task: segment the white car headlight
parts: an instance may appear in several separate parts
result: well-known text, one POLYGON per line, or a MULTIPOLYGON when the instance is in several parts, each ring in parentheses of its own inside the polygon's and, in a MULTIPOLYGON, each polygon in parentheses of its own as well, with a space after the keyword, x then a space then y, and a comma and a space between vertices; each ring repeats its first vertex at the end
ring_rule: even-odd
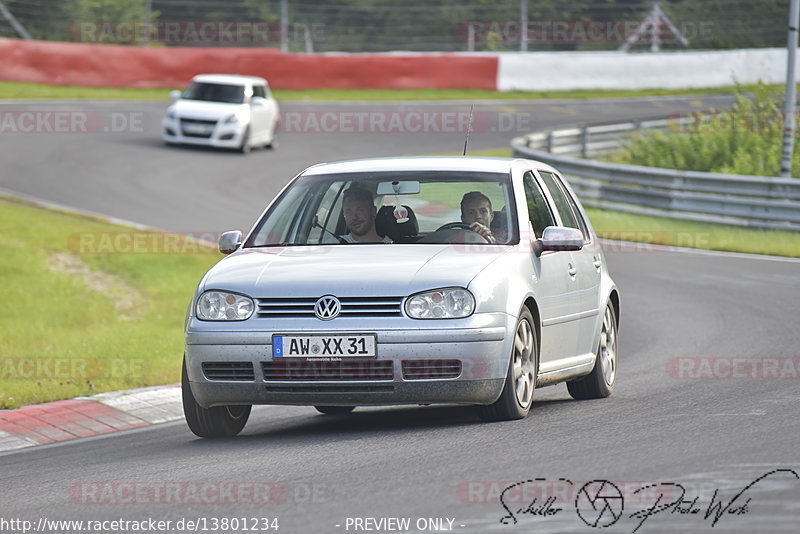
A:
POLYGON ((252 299, 246 296, 237 294, 219 291, 206 291, 199 298, 197 302, 196 309, 197 318, 201 320, 212 321, 239 321, 247 319, 253 314, 254 308, 254 303, 252 299))
POLYGON ((229 116, 224 120, 224 124, 233 124, 237 123, 239 119, 238 118, 235 114, 233 114, 229 116))
POLYGON ((177 115, 175 111, 172 109, 168 109, 166 115, 168 119, 173 120, 177 119, 177 115))
POLYGON ((468 290, 460 288, 446 288, 412 295, 406 302, 406 312, 409 317, 417 319, 444 319, 463 318, 472 314, 475 307, 475 299, 468 290))

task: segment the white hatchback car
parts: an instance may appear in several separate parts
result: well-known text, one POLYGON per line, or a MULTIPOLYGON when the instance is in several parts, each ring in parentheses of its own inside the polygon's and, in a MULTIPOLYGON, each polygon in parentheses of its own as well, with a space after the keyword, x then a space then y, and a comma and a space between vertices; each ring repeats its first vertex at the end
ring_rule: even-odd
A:
POLYGON ((536 161, 469 157, 412 157, 362 160, 318 165, 305 170, 280 193, 246 237, 237 231, 221 235, 220 251, 229 255, 210 270, 200 282, 186 317, 183 401, 187 424, 196 435, 207 437, 236 435, 243 427, 254 404, 312 405, 325 414, 348 412, 361 405, 462 403, 479 405, 482 417, 492 420, 518 419, 528 415, 535 388, 566 381, 570 395, 577 399, 608 397, 615 385, 620 300, 592 226, 570 188, 554 168, 536 161))
POLYGON ((271 94, 267 81, 263 78, 237 75, 203 74, 194 77, 192 82, 184 92, 173 91, 172 96, 174 102, 168 109, 162 123, 162 137, 167 144, 187 144, 236 149, 244 153, 257 146, 274 147, 276 143, 276 130, 280 121, 279 106, 271 94))

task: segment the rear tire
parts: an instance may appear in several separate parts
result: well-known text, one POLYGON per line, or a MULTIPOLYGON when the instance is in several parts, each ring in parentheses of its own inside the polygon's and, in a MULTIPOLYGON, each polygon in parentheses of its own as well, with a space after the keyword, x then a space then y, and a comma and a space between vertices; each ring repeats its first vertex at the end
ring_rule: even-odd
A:
POLYGON ((617 364, 617 325, 616 316, 613 306, 608 302, 604 315, 594 368, 590 374, 578 380, 567 382, 567 387, 570 394, 576 400, 594 399, 607 397, 612 393, 616 378, 617 364))
POLYGON ((356 406, 315 406, 316 410, 323 414, 329 415, 346 414, 352 412, 356 406))
POLYGON ((532 403, 538 369, 538 345, 534 323, 531 313, 525 308, 518 318, 510 361, 503 391, 497 401, 490 405, 479 407, 479 414, 482 419, 489 421, 505 421, 525 418, 528 414, 532 403))
POLYGON ((184 360, 182 372, 182 394, 183 408, 186 421, 190 429, 196 436, 206 438, 232 437, 237 435, 244 427, 249 417, 252 406, 248 405, 235 405, 214 407, 206 409, 198 404, 192 393, 188 377, 185 360, 184 360))

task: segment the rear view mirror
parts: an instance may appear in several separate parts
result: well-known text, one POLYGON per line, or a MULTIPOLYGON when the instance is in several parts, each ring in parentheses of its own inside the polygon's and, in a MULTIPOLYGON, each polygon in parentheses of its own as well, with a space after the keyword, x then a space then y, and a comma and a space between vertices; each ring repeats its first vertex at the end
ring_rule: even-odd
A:
POLYGON ((537 255, 544 251, 550 250, 553 251, 577 251, 583 249, 584 238, 582 233, 579 229, 564 227, 551 226, 544 229, 542 238, 538 239, 536 247, 537 255))
POLYGON ((420 185, 419 181, 409 180, 400 181, 396 180, 389 182, 383 182, 379 183, 376 194, 379 196, 388 195, 402 195, 419 194, 420 190, 420 185))
POLYGON ((174 90, 170 92, 170 98, 174 101, 180 98, 182 94, 181 91, 177 90, 174 90))
POLYGON ((220 235, 218 244, 219 250, 222 254, 230 254, 236 251, 242 244, 242 232, 238 231, 228 231, 220 235))

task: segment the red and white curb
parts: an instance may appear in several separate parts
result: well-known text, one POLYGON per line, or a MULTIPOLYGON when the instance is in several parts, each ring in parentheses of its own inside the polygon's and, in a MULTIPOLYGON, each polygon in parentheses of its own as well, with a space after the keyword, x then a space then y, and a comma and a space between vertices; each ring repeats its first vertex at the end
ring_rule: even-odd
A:
POLYGON ((98 394, 90 397, 82 397, 23 407, 15 410, 0 410, 0 452, 98 435, 182 419, 183 415, 180 385, 169 385, 98 394))

